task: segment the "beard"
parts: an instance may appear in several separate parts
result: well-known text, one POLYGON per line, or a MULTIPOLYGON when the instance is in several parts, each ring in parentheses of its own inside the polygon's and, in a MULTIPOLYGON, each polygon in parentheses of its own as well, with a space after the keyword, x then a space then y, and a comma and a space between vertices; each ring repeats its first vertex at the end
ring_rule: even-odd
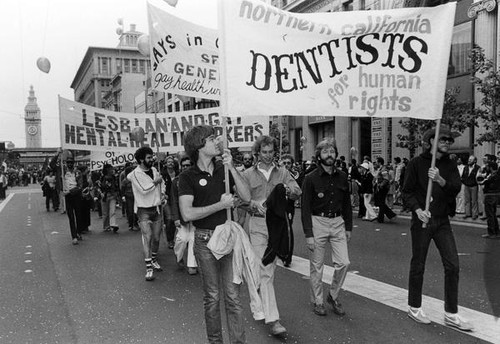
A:
POLYGON ((153 166, 153 161, 148 161, 144 160, 143 163, 144 166, 149 169, 150 168, 153 166))
POLYGON ((327 166, 333 166, 335 163, 335 159, 332 157, 328 157, 325 159, 320 158, 322 157, 318 157, 319 162, 324 165, 327 166))

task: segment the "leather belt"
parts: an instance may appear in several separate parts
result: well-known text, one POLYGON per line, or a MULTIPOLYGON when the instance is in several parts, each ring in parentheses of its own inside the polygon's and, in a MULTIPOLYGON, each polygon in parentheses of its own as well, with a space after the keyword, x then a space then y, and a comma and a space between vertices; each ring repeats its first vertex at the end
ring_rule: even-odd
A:
POLYGON ((317 216, 329 218, 334 218, 342 215, 341 211, 337 211, 339 212, 331 212, 327 213, 323 212, 318 212, 312 214, 315 216, 317 216))

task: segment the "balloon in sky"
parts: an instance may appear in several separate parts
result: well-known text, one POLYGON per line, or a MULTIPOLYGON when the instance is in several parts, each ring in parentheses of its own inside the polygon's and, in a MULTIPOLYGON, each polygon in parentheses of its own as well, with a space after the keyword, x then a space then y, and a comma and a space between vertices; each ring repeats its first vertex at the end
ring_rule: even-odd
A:
POLYGON ((166 2, 170 5, 174 7, 177 5, 178 0, 165 0, 165 2, 166 2))
POLYGON ((145 133, 143 128, 141 127, 136 127, 132 130, 131 134, 131 138, 136 142, 140 142, 144 140, 144 137, 145 133))
POLYGON ((150 47, 149 39, 149 35, 145 34, 143 34, 138 38, 137 45, 138 49, 141 54, 145 56, 149 56, 150 52, 149 46, 150 47))
POLYGON ((51 66, 50 61, 45 57, 39 57, 37 60, 37 67, 42 71, 46 73, 49 73, 51 66))

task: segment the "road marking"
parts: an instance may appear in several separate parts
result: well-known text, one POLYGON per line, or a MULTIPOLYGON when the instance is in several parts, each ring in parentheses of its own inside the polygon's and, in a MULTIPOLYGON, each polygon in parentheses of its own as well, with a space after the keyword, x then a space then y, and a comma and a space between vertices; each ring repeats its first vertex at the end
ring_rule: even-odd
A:
POLYGON ((9 194, 6 198, 6 199, 1 202, 0 205, 0 213, 11 199, 12 199, 15 194, 9 194))
POLYGON ((23 272, 27 273, 31 273, 34 271, 30 270, 26 270, 23 272))
POLYGON ((31 263, 33 261, 29 260, 25 260, 25 263, 31 263))
MULTIPOLYGON (((349 271, 346 278, 342 289, 402 311, 406 313, 408 307, 407 303, 408 291, 404 289, 371 279, 349 271)), ((494 343, 500 343, 500 330, 499 319, 491 315, 463 307, 459 307, 459 313, 472 322, 475 328, 474 332, 466 332, 458 331, 465 334, 494 343)), ((423 295, 423 307, 430 320, 444 326, 444 302, 438 299, 423 295)), ((304 276, 309 276, 309 260, 297 256, 293 256, 293 262, 289 269, 304 276)), ((330 266, 324 265, 323 283, 331 284, 334 269, 330 266)), ((282 262, 278 260, 278 265, 283 267, 282 262)))
POLYGON ((25 255, 30 255, 33 253, 31 252, 25 252, 25 255))
POLYGON ((32 209, 31 208, 31 204, 29 202, 28 206, 28 210, 32 209))

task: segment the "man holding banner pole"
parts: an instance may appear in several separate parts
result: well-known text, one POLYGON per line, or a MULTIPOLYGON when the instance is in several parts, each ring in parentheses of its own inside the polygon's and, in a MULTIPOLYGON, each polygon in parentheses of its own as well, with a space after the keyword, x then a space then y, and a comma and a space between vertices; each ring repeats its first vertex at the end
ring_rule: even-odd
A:
POLYGON ((448 127, 442 126, 437 129, 428 129, 423 136, 423 144, 427 149, 419 156, 411 160, 408 166, 402 191, 405 203, 412 211, 411 229, 412 245, 412 256, 409 275, 408 316, 419 323, 427 324, 431 322, 422 309, 422 290, 426 259, 431 240, 434 240, 443 262, 445 273, 445 310, 444 321, 446 325, 465 331, 470 331, 474 328, 468 321, 458 315, 458 298, 459 260, 455 240, 450 223, 449 216, 454 216, 456 207, 456 196, 462 187, 456 163, 449 158, 448 152, 454 141, 452 133, 448 127))
POLYGON ((160 209, 165 198, 165 185, 159 172, 153 166, 153 150, 149 147, 142 147, 136 150, 135 157, 138 164, 136 169, 127 175, 127 179, 131 181, 135 202, 135 209, 137 214, 139 226, 142 232, 142 240, 146 266, 146 281, 154 281, 153 270, 160 271, 162 270, 157 258, 161 231, 161 213, 160 209))

